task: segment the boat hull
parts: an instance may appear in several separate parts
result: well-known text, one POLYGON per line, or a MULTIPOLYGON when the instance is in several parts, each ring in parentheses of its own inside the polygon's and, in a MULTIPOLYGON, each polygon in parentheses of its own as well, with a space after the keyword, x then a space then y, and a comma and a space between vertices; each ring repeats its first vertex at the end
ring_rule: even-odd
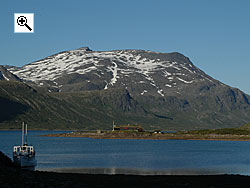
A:
POLYGON ((35 160, 35 156, 19 155, 20 156, 15 156, 13 159, 13 161, 16 165, 21 167, 22 168, 35 168, 36 164, 37 166, 37 161, 35 160))

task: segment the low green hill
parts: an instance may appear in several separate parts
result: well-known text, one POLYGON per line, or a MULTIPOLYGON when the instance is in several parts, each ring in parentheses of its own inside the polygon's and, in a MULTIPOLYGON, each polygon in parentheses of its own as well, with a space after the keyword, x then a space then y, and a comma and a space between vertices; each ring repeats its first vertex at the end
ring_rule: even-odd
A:
POLYGON ((225 135, 229 134, 234 135, 250 135, 250 123, 248 123, 244 125, 237 128, 229 128, 215 129, 211 129, 195 130, 187 131, 183 132, 182 130, 182 132, 178 132, 178 134, 192 134, 203 135, 212 134, 225 135))
POLYGON ((112 122, 114 119, 117 124, 142 122, 147 127, 157 120, 157 117, 148 112, 132 98, 126 90, 119 89, 100 91, 92 91, 72 93, 55 93, 51 94, 38 92, 38 91, 23 83, 11 81, 0 81, 0 102, 1 106, 0 125, 0 129, 17 129, 21 127, 21 122, 24 121, 29 124, 30 129, 101 129, 112 129, 112 122))

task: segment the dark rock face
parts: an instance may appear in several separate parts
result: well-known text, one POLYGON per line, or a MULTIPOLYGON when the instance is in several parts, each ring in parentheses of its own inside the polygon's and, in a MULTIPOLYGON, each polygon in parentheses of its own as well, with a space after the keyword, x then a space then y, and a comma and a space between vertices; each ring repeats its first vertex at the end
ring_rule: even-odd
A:
POLYGON ((2 72, 0 72, 0 80, 5 80, 3 76, 2 72))
POLYGON ((0 151, 0 167, 13 167, 14 165, 11 159, 5 155, 0 151))
MULTIPOLYGON (((61 99, 70 100, 72 105, 87 105, 91 109, 95 109, 111 119, 122 119, 121 123, 123 122, 140 123, 146 126, 176 129, 207 128, 238 126, 250 121, 250 97, 239 90, 228 86, 212 78, 195 66, 188 58, 181 54, 176 52, 172 53, 162 53, 140 50, 93 51, 86 47, 59 53, 19 68, 15 67, 8 67, 8 71, 15 75, 34 88, 45 95, 49 93, 54 93, 54 98, 61 99)), ((103 116, 101 117, 95 117, 95 121, 103 122, 103 116)), ((100 125, 103 123, 96 123, 100 125)))
POLYGON ((23 114, 27 109, 28 111, 28 107, 20 103, 4 98, 0 97, 0 103, 2 107, 1 109, 0 107, 0 115, 1 113, 0 119, 0 123, 4 121, 13 119, 19 114, 23 114))
POLYGON ((8 71, 5 67, 0 65, 0 80, 4 80, 11 81, 9 80, 14 81, 21 81, 20 78, 19 78, 15 75, 8 71))

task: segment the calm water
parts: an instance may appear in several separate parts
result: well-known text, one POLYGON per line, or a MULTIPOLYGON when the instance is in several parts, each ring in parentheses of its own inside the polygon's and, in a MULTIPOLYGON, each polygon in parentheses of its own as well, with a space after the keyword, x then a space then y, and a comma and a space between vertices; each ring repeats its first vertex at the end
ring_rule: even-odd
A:
MULTIPOLYGON (((79 138, 43 137, 38 136, 43 134, 56 133, 49 131, 28 131, 28 142, 34 145, 36 150, 36 156, 38 163, 37 170, 47 170, 86 173, 104 173, 113 174, 117 173, 132 174, 226 174, 235 174, 250 175, 250 142, 236 141, 203 141, 181 140, 110 140, 99 139, 79 138)), ((12 153, 12 147, 21 143, 21 131, 0 131, 0 150, 11 157, 12 153)))

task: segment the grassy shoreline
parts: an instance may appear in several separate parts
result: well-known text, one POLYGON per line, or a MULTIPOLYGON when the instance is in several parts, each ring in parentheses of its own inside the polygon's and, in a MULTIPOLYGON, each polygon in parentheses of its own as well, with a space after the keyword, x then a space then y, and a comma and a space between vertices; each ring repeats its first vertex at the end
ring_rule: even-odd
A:
MULTIPOLYGON (((59 133, 44 135, 40 136, 57 137, 81 137, 97 139, 135 139, 158 140, 211 140, 234 141, 250 141, 250 125, 249 123, 245 125, 237 128, 210 129, 196 130, 185 131, 181 131, 174 133, 169 133, 163 132, 155 133, 151 131, 135 132, 137 131, 102 131, 88 130, 90 131, 84 130, 63 130, 55 129, 51 130, 43 129, 44 130, 38 129, 31 129, 34 131, 66 131, 69 133, 59 133)), ((20 131, 20 129, 15 130, 11 129, 0 129, 0 131, 20 131)))
POLYGON ((159 133, 151 133, 145 132, 147 133, 127 132, 115 132, 107 131, 109 132, 97 133, 85 133, 77 132, 58 134, 54 134, 44 135, 42 136, 57 137, 81 137, 99 139, 137 139, 158 140, 214 140, 235 141, 250 141, 250 135, 248 134, 220 134, 212 133, 208 134, 192 133, 188 132, 180 133, 167 133, 163 134, 159 133))

